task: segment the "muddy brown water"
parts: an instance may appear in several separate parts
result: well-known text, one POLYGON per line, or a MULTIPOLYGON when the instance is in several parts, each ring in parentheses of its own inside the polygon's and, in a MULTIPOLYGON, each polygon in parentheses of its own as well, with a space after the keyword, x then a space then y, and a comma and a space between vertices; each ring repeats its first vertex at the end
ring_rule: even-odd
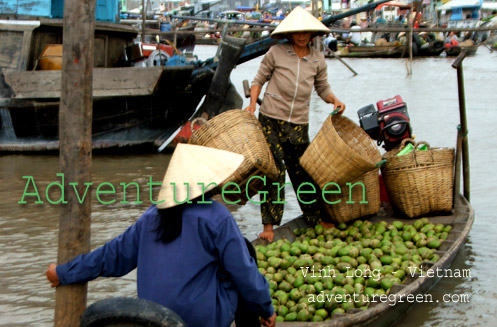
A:
MULTIPOLYGON (((471 175, 471 201, 476 213, 476 219, 468 239, 451 266, 455 270, 469 269, 470 277, 444 277, 430 292, 433 302, 417 303, 396 326, 494 326, 497 295, 495 284, 497 225, 495 221, 497 202, 495 163, 497 159, 497 144, 495 134, 497 122, 497 55, 481 46, 476 56, 466 58, 463 64, 469 136, 471 175)), ((47 266, 57 258, 58 205, 48 204, 44 192, 50 183, 61 180, 55 175, 60 171, 57 156, 3 155, 0 159, 0 326, 53 326, 54 293, 44 275, 47 266), (25 197, 29 204, 19 204, 28 179, 24 176, 32 176, 44 203, 33 205, 34 197, 25 197)), ((455 146, 456 128, 459 121, 456 70, 451 67, 454 58, 439 57, 414 60, 411 75, 406 74, 406 59, 344 59, 360 74, 355 76, 338 60, 328 59, 329 80, 335 93, 347 106, 346 115, 357 122, 357 109, 400 94, 407 104, 414 132, 418 140, 424 140, 435 146, 455 146)), ((94 156, 92 169, 94 186, 107 181, 116 187, 116 195, 97 200, 93 190, 92 199, 92 249, 119 234, 135 221, 150 203, 147 183, 161 181, 170 156, 164 153, 116 156, 94 156), (134 203, 136 197, 128 192, 128 204, 123 203, 122 183, 138 182, 141 203, 134 203), (116 199, 112 204, 100 203, 116 199)), ((89 283, 88 303, 114 296, 136 296, 135 271, 121 278, 101 278, 89 283)), ((242 207, 230 207, 242 231, 247 238, 254 239, 261 230, 259 206, 250 203, 242 207)), ((314 137, 331 108, 314 93, 311 100, 311 114, 310 135, 314 137)), ((242 95, 242 80, 253 78, 262 58, 257 58, 237 67, 232 74, 232 81, 242 95)), ((287 189, 287 202, 283 222, 300 214, 296 198, 291 189, 287 189)), ((216 53, 214 47, 198 46, 196 51, 202 60, 216 53)), ((50 192, 53 200, 61 193, 50 192)))

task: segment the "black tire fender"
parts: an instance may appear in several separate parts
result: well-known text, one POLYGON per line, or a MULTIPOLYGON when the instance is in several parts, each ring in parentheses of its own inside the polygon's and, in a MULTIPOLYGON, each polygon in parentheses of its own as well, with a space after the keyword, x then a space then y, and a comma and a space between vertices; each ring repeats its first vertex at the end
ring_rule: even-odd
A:
POLYGON ((151 301, 137 298, 132 298, 118 297, 102 300, 94 303, 87 308, 83 314, 80 321, 80 327, 117 327, 121 326, 132 327, 186 327, 186 325, 180 317, 171 310, 161 305, 151 301))
POLYGON ((419 49, 418 45, 416 44, 418 43, 413 42, 412 47, 412 52, 413 56, 417 56, 419 49))
POLYGON ((421 41, 419 37, 418 32, 417 34, 416 32, 412 34, 413 40, 413 44, 414 42, 417 46, 417 48, 420 48, 422 45, 421 41))

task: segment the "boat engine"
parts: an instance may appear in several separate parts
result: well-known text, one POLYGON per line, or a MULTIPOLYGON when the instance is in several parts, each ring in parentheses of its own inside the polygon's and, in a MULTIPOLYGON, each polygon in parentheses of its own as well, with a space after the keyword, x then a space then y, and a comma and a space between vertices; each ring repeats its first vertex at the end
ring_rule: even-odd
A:
POLYGON ((392 149, 399 144, 404 138, 410 138, 412 133, 406 104, 399 95, 392 98, 378 101, 375 106, 371 104, 358 110, 360 125, 372 139, 377 140, 378 144, 384 143, 383 147, 388 151, 392 149))

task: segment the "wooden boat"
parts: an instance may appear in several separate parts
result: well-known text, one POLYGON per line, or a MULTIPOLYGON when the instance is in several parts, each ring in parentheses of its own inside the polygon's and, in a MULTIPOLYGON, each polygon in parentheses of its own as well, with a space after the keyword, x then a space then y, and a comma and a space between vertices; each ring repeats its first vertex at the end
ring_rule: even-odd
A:
POLYGON ((476 45, 465 46, 461 45, 453 46, 445 49, 447 56, 457 56, 463 51, 465 51, 467 55, 475 55, 478 49, 479 45, 480 44, 476 44, 476 45))
MULTIPOLYGON (((469 174, 468 140, 466 136, 467 128, 465 103, 460 104, 461 129, 458 133, 454 170, 453 191, 453 205, 450 213, 442 215, 434 213, 428 218, 430 223, 450 225, 451 229, 446 238, 440 245, 435 253, 439 258, 436 262, 428 261, 421 262, 420 267, 426 273, 418 273, 408 274, 405 280, 400 284, 394 284, 388 291, 387 300, 371 302, 366 309, 350 308, 347 312, 333 315, 331 319, 319 322, 280 322, 277 326, 309 327, 354 326, 389 326, 402 317, 417 300, 409 301, 408 296, 412 299, 426 299, 424 295, 428 294, 429 290, 448 272, 452 262, 465 242, 473 224, 475 217, 474 211, 468 200, 470 195, 469 174), (461 190, 461 173, 462 171, 463 191, 464 196, 459 194, 461 190), (428 275, 427 270, 433 272, 428 275)), ((405 224, 412 224, 416 220, 404 218, 393 210, 389 202, 383 202, 380 210, 377 214, 361 218, 373 222, 385 221, 390 224, 397 220, 405 224)), ((297 240, 293 230, 307 227, 306 222, 301 216, 281 226, 275 230, 275 240, 286 239, 292 242, 297 240)), ((459 94, 464 94, 463 84, 460 72, 465 55, 463 52, 452 65, 458 70, 458 82, 459 94)), ((251 243, 255 246, 268 244, 266 240, 258 238, 251 243)))
MULTIPOLYGON (((372 58, 379 57, 377 58, 399 57, 401 56, 404 48, 404 46, 400 45, 389 45, 385 46, 357 46, 337 48, 340 53, 340 57, 345 57, 368 58, 372 58)), ((335 56, 328 55, 329 58, 333 58, 335 56)))
MULTIPOLYGON (((204 62, 191 61, 184 55, 171 56, 172 52, 161 50, 149 50, 148 59, 143 61, 145 50, 133 42, 138 30, 129 26, 118 24, 97 22, 95 29, 95 60, 93 92, 93 149, 123 152, 138 148, 148 151, 155 150, 179 127, 191 117, 203 96, 216 86, 211 84, 218 63, 212 60, 204 62), (139 65, 131 66, 135 57, 145 63, 143 67, 139 65), (131 48, 126 55, 129 60, 125 61, 125 50, 131 48)), ((58 111, 61 85, 61 70, 37 70, 40 55, 47 44, 62 44, 62 19, 40 19, 32 20, 0 20, 0 36, 5 42, 0 50, 0 152, 58 151, 58 111)), ((225 79, 229 80, 229 73, 239 57, 223 61, 230 69, 224 69, 225 79)), ((223 45, 229 45, 227 52, 239 51, 243 46, 231 44, 229 39, 223 45)), ((237 96, 231 91, 226 97, 236 102, 237 96)))
POLYGON ((221 39, 219 38, 211 38, 199 37, 197 36, 196 40, 196 44, 205 45, 217 45, 220 43, 221 39))
POLYGON ((416 56, 438 56, 445 50, 443 41, 438 40, 427 43, 426 45, 423 45, 417 49, 417 53, 416 56))
MULTIPOLYGON (((408 276, 403 284, 396 284, 390 290, 389 301, 383 303, 379 301, 370 304, 367 310, 351 309, 345 314, 337 314, 330 320, 319 322, 289 322, 277 323, 277 326, 308 327, 357 326, 389 326, 404 315, 413 304, 406 301, 406 296, 410 294, 415 297, 425 295, 442 278, 438 276, 429 277, 425 274, 418 275, 414 277, 408 276)), ((474 210, 466 199, 461 195, 457 199, 450 215, 430 217, 430 221, 435 224, 441 223, 451 225, 452 229, 447 239, 443 241, 439 250, 435 252, 441 257, 436 263, 430 262, 423 262, 422 266, 424 270, 430 269, 444 271, 449 268, 457 253, 465 242, 474 221, 474 210)), ((291 241, 296 240, 293 229, 307 227, 306 223, 301 216, 286 223, 275 230, 275 240, 285 238, 291 241)), ((384 205, 380 213, 367 219, 373 222, 386 221, 391 224, 394 220, 409 224, 414 220, 404 219, 395 215, 388 204, 384 205)), ((268 244, 266 240, 257 239, 252 242, 253 245, 268 244)))

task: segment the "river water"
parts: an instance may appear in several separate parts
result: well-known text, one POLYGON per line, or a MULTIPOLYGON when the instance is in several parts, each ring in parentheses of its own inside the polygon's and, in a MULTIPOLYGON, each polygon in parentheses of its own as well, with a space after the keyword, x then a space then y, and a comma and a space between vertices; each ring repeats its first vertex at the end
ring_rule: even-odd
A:
MULTIPOLYGON (((495 134, 497 119, 497 55, 481 46, 476 56, 466 58, 463 65, 469 133, 471 176, 471 201, 476 213, 476 219, 468 239, 452 265, 453 269, 470 269, 471 277, 444 278, 430 291, 435 302, 416 304, 396 326, 494 326, 497 301, 494 279, 496 266, 497 224, 493 221, 497 207, 495 187, 497 179, 494 168, 497 157, 497 145, 495 134), (442 302, 444 293, 450 295, 451 302, 442 302)), ((57 259, 58 206, 47 203, 45 192, 49 184, 61 180, 56 175, 60 170, 57 156, 4 155, 0 159, 0 326, 49 326, 53 324, 54 293, 43 274, 49 264, 57 259), (28 180, 27 176, 32 176, 44 204, 34 204, 34 197, 26 197, 27 204, 19 204, 28 180)), ((450 67, 455 58, 438 58, 414 59, 411 75, 407 75, 408 62, 404 59, 344 59, 359 73, 356 77, 336 59, 328 59, 329 80, 335 93, 348 106, 345 115, 357 122, 357 109, 400 94, 407 104, 414 132, 418 140, 424 140, 437 147, 454 147, 459 120, 456 70, 450 67)), ((92 249, 119 234, 137 219, 150 203, 147 184, 151 178, 155 182, 161 181, 170 156, 166 154, 141 154, 116 156, 94 155, 92 170, 94 186, 107 181, 116 187, 116 195, 101 200, 117 200, 112 204, 103 204, 92 195, 92 249), (123 204, 123 193, 119 183, 137 182, 140 187, 140 203, 134 203, 137 198, 128 191, 127 204, 123 204)), ((136 296, 135 271, 122 278, 101 278, 89 283, 88 304, 104 298, 116 296, 136 296)), ((254 239, 261 228, 259 209, 257 205, 248 204, 242 207, 230 207, 246 238, 254 239)), ((310 135, 314 137, 331 108, 314 93, 311 100, 311 114, 310 135)), ((236 67, 230 78, 242 95, 242 80, 254 78, 261 57, 236 67)), ((300 214, 296 198, 289 188, 283 223, 300 214)), ((198 45, 196 52, 202 60, 213 55, 216 48, 198 45)), ((57 199, 60 193, 48 192, 51 199, 57 199)))

